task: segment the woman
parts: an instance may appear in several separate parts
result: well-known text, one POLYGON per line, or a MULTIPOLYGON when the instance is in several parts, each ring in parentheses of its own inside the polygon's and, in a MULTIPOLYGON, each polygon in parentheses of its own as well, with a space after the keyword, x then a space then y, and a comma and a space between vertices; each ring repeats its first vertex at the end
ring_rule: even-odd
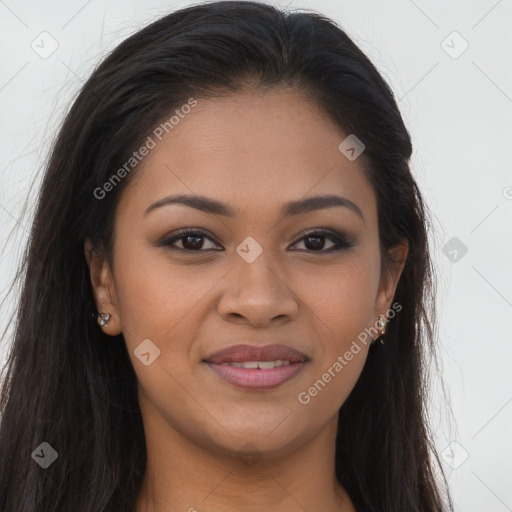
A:
POLYGON ((2 394, 0 440, 0 510, 23 512, 48 511, 257 511, 428 512, 453 510, 448 493, 436 478, 437 457, 426 422, 424 377, 426 356, 434 349, 432 271, 427 242, 425 206, 409 168, 412 145, 391 90, 368 59, 335 23, 315 13, 286 13, 263 3, 234 1, 201 4, 167 15, 125 40, 96 68, 72 106, 59 133, 48 164, 23 266, 23 287, 2 394))

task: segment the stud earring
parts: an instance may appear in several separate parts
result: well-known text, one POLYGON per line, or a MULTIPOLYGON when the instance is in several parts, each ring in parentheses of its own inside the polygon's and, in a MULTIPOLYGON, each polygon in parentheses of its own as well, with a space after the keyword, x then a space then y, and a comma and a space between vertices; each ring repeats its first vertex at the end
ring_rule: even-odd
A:
POLYGON ((105 326, 107 326, 111 316, 109 313, 100 313, 97 318, 98 325, 102 327, 105 326))
POLYGON ((371 345, 372 343, 372 345, 379 339, 381 344, 384 344, 384 340, 382 338, 386 331, 386 321, 385 316, 381 314, 379 317, 377 324, 378 334, 379 332, 379 337, 376 339, 372 339, 371 345))
POLYGON ((378 321, 377 326, 379 330, 380 335, 382 336, 385 334, 386 328, 386 320, 384 316, 382 315, 380 315, 378 321))

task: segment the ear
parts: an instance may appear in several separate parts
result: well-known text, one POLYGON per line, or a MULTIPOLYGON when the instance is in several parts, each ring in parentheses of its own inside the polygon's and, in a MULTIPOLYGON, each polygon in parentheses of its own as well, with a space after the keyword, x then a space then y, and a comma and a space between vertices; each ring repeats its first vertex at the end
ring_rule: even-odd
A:
POLYGON ((90 271, 90 276, 93 292, 98 313, 109 313, 111 316, 109 323, 101 327, 104 333, 113 336, 120 334, 122 330, 115 291, 113 278, 111 270, 105 257, 101 252, 94 248, 90 238, 86 238, 84 245, 84 252, 86 261, 90 271))
POLYGON ((391 304, 401 275, 404 267, 409 249, 409 245, 407 239, 403 239, 400 243, 387 250, 391 258, 391 264, 389 268, 384 267, 381 276, 375 304, 375 312, 374 325, 377 321, 378 317, 383 314, 387 321, 387 316, 386 312, 391 308, 391 304))

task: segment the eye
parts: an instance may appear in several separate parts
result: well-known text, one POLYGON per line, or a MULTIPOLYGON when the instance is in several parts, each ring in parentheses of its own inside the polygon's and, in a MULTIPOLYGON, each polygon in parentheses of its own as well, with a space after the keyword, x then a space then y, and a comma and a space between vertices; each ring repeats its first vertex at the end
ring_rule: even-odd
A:
POLYGON ((305 234, 296 242, 293 244, 295 245, 299 242, 303 242, 307 252, 331 252, 338 251, 352 247, 354 244, 348 242, 343 235, 327 229, 316 229, 305 234), (330 239, 333 243, 326 248, 326 239, 330 239))
POLYGON ((217 242, 200 230, 194 229, 183 229, 169 237, 166 237, 157 243, 160 246, 166 246, 179 251, 186 252, 204 252, 204 250, 224 250, 213 247, 207 247, 208 244, 204 244, 206 239, 218 246, 217 242), (176 243, 181 243, 181 247, 177 246, 176 243))
MULTIPOLYGON (((183 229, 167 237, 164 237, 157 245, 171 248, 171 249, 183 252, 204 252, 208 250, 214 250, 223 251, 219 243, 202 231, 197 229, 183 229), (206 241, 210 241, 210 248, 208 244, 206 241)), ((327 229, 316 229, 302 235, 303 236, 292 245, 295 246, 300 243, 304 244, 305 249, 297 249, 309 252, 317 252, 322 253, 340 251, 354 246, 354 244, 348 242, 343 235, 334 231, 327 229), (326 247, 326 239, 331 240, 331 245, 326 247)))

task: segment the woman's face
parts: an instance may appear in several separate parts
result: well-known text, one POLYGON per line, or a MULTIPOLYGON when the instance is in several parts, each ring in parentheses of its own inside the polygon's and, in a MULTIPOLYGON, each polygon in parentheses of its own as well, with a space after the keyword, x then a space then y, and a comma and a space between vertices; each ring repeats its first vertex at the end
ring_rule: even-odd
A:
POLYGON ((246 445, 262 453, 277 455, 312 439, 337 421, 337 413, 354 386, 364 366, 369 345, 358 341, 359 351, 355 353, 353 341, 390 308, 400 271, 395 276, 381 276, 376 203, 375 194, 363 171, 363 155, 351 161, 337 148, 346 137, 308 100, 288 89, 269 93, 246 93, 215 100, 201 99, 160 142, 152 149, 123 193, 116 214, 112 274, 107 268, 95 289, 99 310, 112 313, 111 324, 121 329, 139 382, 139 398, 146 431, 152 428, 169 432, 221 453, 236 452, 246 445), (217 358, 214 354, 237 345, 252 346, 254 351, 238 347, 217 358), (340 198, 335 202, 310 201, 328 195, 340 198), (257 352, 268 345, 281 345, 275 351, 257 352), (169 200, 182 195, 182 201, 169 200), (352 349, 352 358, 344 357, 352 349))

